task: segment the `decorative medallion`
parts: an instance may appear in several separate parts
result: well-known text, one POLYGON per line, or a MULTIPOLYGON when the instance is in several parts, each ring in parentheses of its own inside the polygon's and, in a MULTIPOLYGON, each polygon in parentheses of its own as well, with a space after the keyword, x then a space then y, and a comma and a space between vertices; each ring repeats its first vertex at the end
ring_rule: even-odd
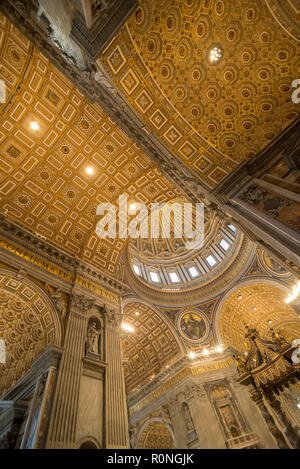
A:
POLYGON ((192 310, 186 310, 180 313, 177 318, 177 329, 183 338, 189 342, 192 343, 202 342, 208 338, 209 332, 209 324, 206 316, 197 310, 190 309, 192 310))

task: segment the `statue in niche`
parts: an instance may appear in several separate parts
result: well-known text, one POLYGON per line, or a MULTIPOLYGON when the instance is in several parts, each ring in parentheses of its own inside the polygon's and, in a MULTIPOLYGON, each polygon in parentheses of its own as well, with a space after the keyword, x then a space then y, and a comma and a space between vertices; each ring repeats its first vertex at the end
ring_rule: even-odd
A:
POLYGON ((94 320, 88 327, 86 342, 86 353, 90 353, 98 355, 100 354, 100 350, 99 337, 101 333, 97 328, 97 324, 94 320))
POLYGON ((60 288, 56 288, 52 294, 51 295, 52 300, 57 310, 61 315, 62 319, 64 319, 66 312, 66 307, 64 299, 61 291, 60 288))

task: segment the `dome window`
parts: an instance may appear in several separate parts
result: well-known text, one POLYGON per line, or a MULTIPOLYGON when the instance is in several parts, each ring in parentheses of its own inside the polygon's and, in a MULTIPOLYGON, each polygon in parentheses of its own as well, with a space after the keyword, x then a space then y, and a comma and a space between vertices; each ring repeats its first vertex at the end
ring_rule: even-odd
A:
POLYGON ((160 282, 159 276, 157 272, 151 271, 150 272, 150 277, 153 282, 158 283, 160 282))
POLYGON ((179 278, 176 272, 170 272, 169 275, 172 283, 176 283, 179 282, 180 279, 179 278))
POLYGON ((215 258, 211 255, 209 255, 206 259, 206 260, 211 267, 214 267, 212 266, 216 265, 217 262, 215 258))
POLYGON ((220 243, 218 244, 226 251, 228 250, 230 245, 229 244, 225 239, 222 239, 220 243))
POLYGON ((189 267, 189 270, 188 268, 190 275, 194 278, 195 278, 199 276, 199 273, 195 266, 191 266, 193 267, 189 267))

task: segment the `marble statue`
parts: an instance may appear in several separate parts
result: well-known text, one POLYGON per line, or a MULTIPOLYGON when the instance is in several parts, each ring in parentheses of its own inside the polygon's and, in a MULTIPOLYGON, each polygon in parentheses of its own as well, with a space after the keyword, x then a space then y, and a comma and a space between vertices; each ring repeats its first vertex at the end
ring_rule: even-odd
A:
POLYGON ((98 331, 96 322, 94 321, 88 326, 86 345, 86 352, 88 353, 99 354, 99 339, 100 331, 98 331))

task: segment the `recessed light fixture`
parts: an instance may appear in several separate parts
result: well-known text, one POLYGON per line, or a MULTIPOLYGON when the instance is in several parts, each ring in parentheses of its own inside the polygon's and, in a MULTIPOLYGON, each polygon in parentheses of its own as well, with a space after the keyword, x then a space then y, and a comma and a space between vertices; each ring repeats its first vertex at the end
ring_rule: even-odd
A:
POLYGON ((268 324, 271 324, 272 322, 272 320, 268 320, 268 324))
POLYGON ((253 311, 256 311, 258 309, 255 307, 254 306, 253 311))
POLYGON ((40 128, 39 124, 35 121, 32 121, 30 124, 30 128, 35 131, 39 130, 40 128))
POLYGON ((139 316, 140 313, 138 311, 134 313, 136 314, 134 315, 139 316))
POLYGON ((86 169, 86 173, 89 175, 93 175, 94 173, 94 169, 91 167, 87 167, 86 169))
POLYGON ((242 295, 239 295, 238 298, 239 300, 242 299, 242 295))
POLYGON ((218 345, 220 346, 217 346, 217 352, 221 353, 223 350, 222 346, 218 345))
POLYGON ((208 49, 207 58, 208 62, 213 65, 215 65, 219 63, 222 60, 223 56, 223 50, 221 46, 222 45, 216 44, 214 45, 213 45, 208 49))
POLYGON ((195 353, 191 351, 191 353, 190 351, 188 357, 189 355, 189 358, 193 359, 195 357, 195 353))

